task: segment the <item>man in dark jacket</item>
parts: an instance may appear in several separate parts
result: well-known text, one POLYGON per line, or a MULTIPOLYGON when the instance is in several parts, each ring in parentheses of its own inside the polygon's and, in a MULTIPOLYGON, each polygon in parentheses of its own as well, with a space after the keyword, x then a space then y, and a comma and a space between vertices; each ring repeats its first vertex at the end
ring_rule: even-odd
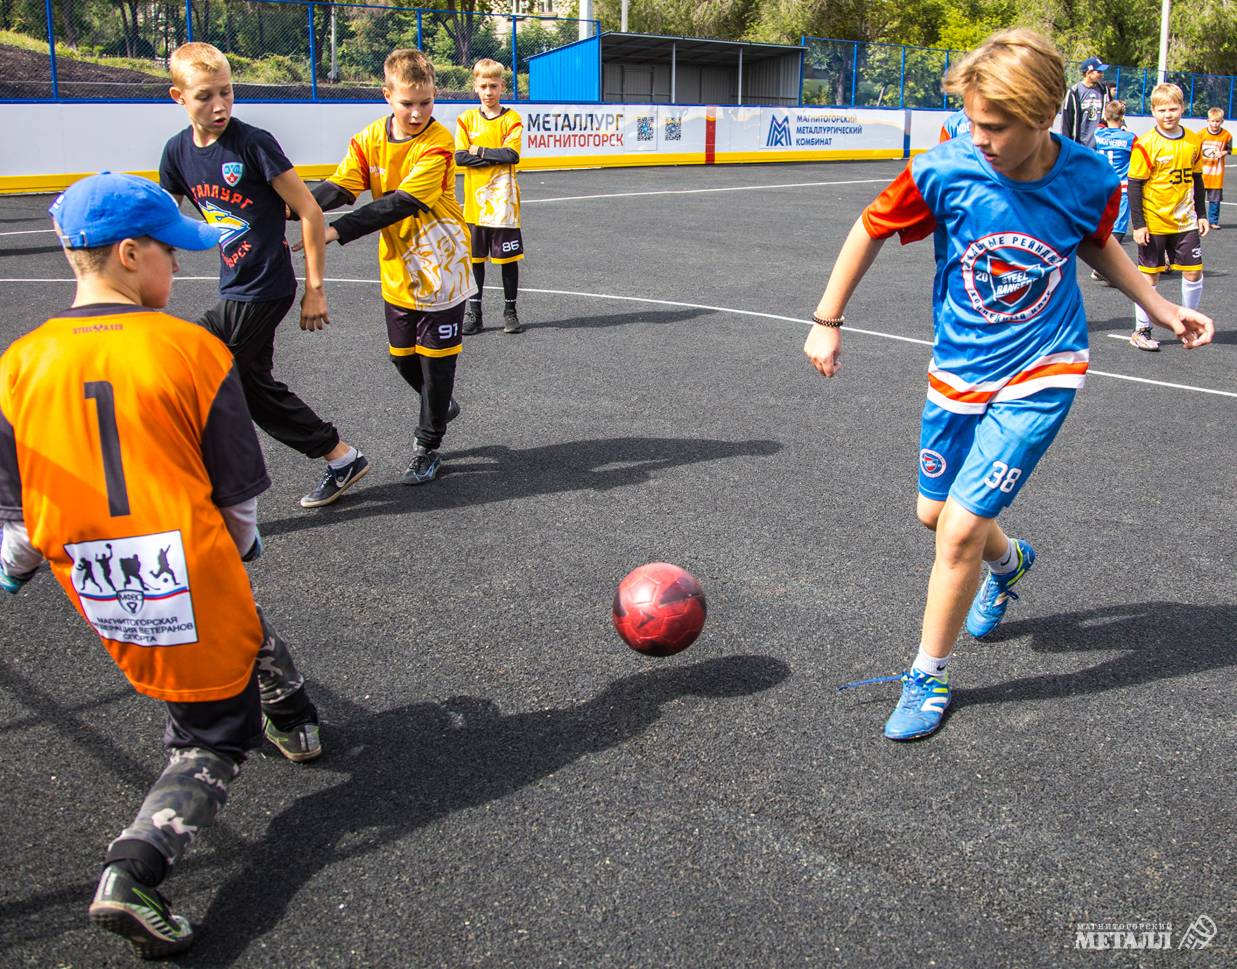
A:
POLYGON ((1068 91, 1062 110, 1062 135, 1093 149, 1095 142, 1094 135, 1101 122, 1104 107, 1111 99, 1107 88, 1103 82, 1104 73, 1109 67, 1097 57, 1091 56, 1081 64, 1083 79, 1068 91))

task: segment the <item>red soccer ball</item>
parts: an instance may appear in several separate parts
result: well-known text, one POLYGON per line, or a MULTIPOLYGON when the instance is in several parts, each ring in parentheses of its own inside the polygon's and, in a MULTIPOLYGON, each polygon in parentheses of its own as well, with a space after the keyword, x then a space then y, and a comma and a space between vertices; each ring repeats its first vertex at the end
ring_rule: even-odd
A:
POLYGON ((705 595, 699 582, 687 571, 673 564, 655 562, 637 567, 620 582, 614 598, 612 617, 614 625, 620 636, 632 649, 650 656, 669 656, 686 649, 698 636, 704 623, 707 611, 705 595))

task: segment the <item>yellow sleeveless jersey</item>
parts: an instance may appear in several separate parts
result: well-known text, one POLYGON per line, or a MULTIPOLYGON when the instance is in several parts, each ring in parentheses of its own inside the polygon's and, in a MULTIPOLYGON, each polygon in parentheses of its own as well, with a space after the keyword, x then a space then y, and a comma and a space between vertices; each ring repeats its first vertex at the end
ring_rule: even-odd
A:
POLYGON ((263 636, 248 577, 218 507, 245 502, 270 486, 228 348, 205 330, 162 313, 137 307, 107 306, 69 310, 16 341, 0 359, 0 518, 25 521, 31 544, 43 554, 71 602, 93 628, 136 690, 164 701, 187 702, 225 699, 241 692, 249 681, 263 636))
MULTIPOLYGON (((465 203, 464 218, 467 223, 489 227, 519 228, 521 224, 520 197, 515 165, 492 165, 483 167, 463 166, 465 203)), ((486 118, 478 107, 462 112, 457 121, 455 145, 457 151, 468 151, 473 144, 485 148, 514 150, 519 155, 522 151, 523 125, 521 115, 509 108, 504 108, 497 118, 486 118)))
POLYGON ((1154 128, 1149 132, 1138 137, 1133 144, 1128 177, 1132 180, 1143 180, 1143 205, 1146 224, 1152 234, 1162 235, 1183 232, 1197 227, 1193 175, 1202 172, 1202 154, 1198 136, 1183 129, 1180 137, 1171 140, 1154 128))
POLYGON ((388 116, 374 122, 351 138, 348 153, 328 180, 357 196, 368 190, 374 200, 398 190, 413 196, 430 209, 380 229, 379 258, 383 300, 399 307, 426 312, 443 311, 464 302, 474 289, 469 238, 455 193, 455 167, 452 136, 443 125, 432 119, 418 135, 398 141, 391 136, 392 117, 388 116))

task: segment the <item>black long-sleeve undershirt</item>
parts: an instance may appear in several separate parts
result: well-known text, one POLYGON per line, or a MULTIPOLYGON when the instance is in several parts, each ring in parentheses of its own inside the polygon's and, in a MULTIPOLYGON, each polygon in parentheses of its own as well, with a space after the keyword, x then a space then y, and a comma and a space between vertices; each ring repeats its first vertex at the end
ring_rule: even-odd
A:
POLYGON ((500 165, 511 165, 519 163, 520 156, 514 149, 506 148, 491 148, 481 147, 476 155, 468 151, 455 151, 455 158, 457 165, 468 167, 482 167, 500 165))
MULTIPOLYGON (((1143 206, 1143 189, 1146 179, 1128 179, 1128 204, 1132 229, 1146 228, 1145 216, 1143 206)), ((1195 212, 1198 219, 1205 219, 1207 214, 1206 205, 1205 190, 1201 173, 1193 173, 1193 192, 1195 212)))

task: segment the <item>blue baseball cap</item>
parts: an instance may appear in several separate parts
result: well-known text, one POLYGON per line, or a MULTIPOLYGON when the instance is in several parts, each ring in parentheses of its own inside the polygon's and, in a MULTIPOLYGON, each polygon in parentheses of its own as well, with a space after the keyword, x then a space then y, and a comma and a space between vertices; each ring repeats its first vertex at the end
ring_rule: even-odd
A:
POLYGON ((187 250, 206 250, 218 245, 223 229, 183 216, 172 196, 158 185, 148 179, 130 174, 103 172, 75 183, 59 196, 48 210, 59 228, 61 242, 68 249, 94 248, 108 245, 126 238, 151 237, 164 244, 187 250))
POLYGON ((1109 65, 1105 63, 1098 57, 1093 56, 1082 62, 1081 67, 1082 74, 1092 70, 1098 71, 1102 73, 1109 69, 1109 65))

